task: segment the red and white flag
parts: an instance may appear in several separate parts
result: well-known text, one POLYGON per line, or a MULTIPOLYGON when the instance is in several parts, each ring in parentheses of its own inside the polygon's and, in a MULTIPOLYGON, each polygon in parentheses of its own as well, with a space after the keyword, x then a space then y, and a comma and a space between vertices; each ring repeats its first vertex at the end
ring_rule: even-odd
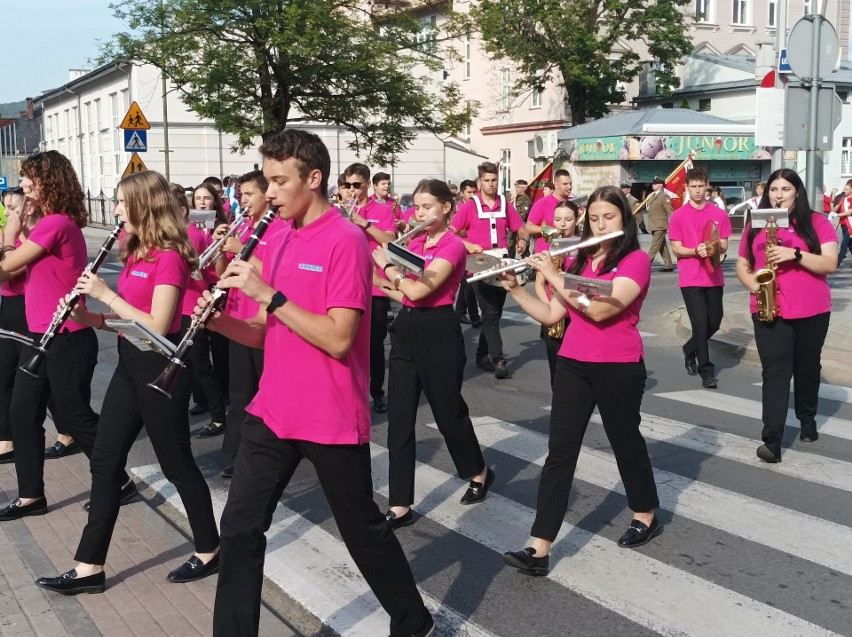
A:
POLYGON ((526 192, 530 199, 532 204, 544 197, 544 187, 548 182, 552 182, 553 178, 553 161, 551 161, 535 176, 529 185, 526 192))

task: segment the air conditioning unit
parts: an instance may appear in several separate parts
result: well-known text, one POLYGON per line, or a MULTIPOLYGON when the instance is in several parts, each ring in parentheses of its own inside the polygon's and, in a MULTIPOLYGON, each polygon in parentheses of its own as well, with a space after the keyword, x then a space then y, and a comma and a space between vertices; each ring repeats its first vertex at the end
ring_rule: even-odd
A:
POLYGON ((547 131, 534 134, 533 144, 536 158, 551 157, 556 154, 558 146, 557 131, 547 131))

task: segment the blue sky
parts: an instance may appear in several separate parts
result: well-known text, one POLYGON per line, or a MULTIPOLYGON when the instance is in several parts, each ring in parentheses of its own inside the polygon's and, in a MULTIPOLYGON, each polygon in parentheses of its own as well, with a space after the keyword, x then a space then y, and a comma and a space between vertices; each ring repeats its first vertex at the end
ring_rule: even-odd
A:
POLYGON ((29 0, 24 3, 15 3, 15 8, 4 7, 4 40, 0 46, 0 68, 3 72, 0 84, 0 103, 17 101, 36 96, 45 91, 65 84, 69 78, 68 71, 72 68, 93 68, 93 63, 89 61, 99 55, 98 41, 108 41, 114 33, 124 30, 122 24, 114 19, 109 5, 113 0, 29 0))

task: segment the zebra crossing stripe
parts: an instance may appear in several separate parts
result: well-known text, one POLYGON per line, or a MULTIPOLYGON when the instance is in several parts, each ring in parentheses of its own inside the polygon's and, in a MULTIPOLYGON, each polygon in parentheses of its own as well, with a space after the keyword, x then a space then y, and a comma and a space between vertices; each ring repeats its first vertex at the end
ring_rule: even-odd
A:
MULTIPOLYGON (((770 627, 774 636, 827 635, 836 634, 819 626, 647 556, 640 551, 621 549, 613 542, 564 522, 552 550, 550 579, 628 619, 664 635, 690 635, 696 637, 716 637, 720 635, 761 635, 770 627)), ((462 480, 418 462, 416 470, 415 511, 442 525, 499 553, 525 546, 534 513, 531 509, 491 491, 485 501, 473 507, 464 507, 457 502, 464 485, 462 480)), ((387 497, 388 454, 385 449, 372 444, 374 488, 387 497)))
MULTIPOLYGON (((731 414, 762 420, 762 405, 760 401, 752 400, 726 394, 721 394, 704 390, 687 390, 682 391, 658 393, 652 395, 659 397, 686 403, 694 406, 724 411, 731 414)), ((817 415, 818 431, 823 434, 848 440, 852 440, 852 421, 826 416, 817 415)), ((793 409, 789 409, 787 413, 787 425, 796 428, 800 428, 800 424, 793 409)), ((757 435, 760 429, 755 429, 757 435)))
MULTIPOLYGON (((684 517, 811 562, 852 575, 852 553, 849 549, 852 533, 848 527, 707 484, 663 470, 655 470, 655 477, 662 508, 684 517), (769 532, 781 528, 800 529, 796 534, 788 535, 769 532), (818 543, 801 542, 802 535, 821 538, 818 543)), ((547 437, 512 423, 489 417, 473 418, 476 434, 481 445, 541 466, 547 454, 547 437)), ((614 457, 606 453, 583 447, 577 465, 575 477, 590 484, 624 494, 614 457)))
MULTIPOLYGON (((852 403, 852 389, 848 387, 835 385, 826 383, 821 383, 819 389, 819 398, 839 402, 848 403, 852 403)), ((754 386, 762 386, 762 382, 756 382, 754 386)), ((794 385, 794 384, 791 380, 791 391, 794 385)))
MULTIPOLYGON (((349 637, 373 637, 388 633, 389 618, 362 577, 342 541, 284 505, 279 503, 273 516, 273 522, 267 534, 268 542, 264 572, 265 576, 310 613, 339 634, 349 637)), ((441 627, 441 634, 477 637, 497 637, 473 622, 468 620, 440 601, 421 592, 425 604, 441 627)), ((174 486, 165 479, 158 464, 154 464, 132 469, 132 473, 154 489, 184 516, 186 512, 174 486)), ((216 519, 219 520, 227 498, 227 489, 210 485, 216 519)))

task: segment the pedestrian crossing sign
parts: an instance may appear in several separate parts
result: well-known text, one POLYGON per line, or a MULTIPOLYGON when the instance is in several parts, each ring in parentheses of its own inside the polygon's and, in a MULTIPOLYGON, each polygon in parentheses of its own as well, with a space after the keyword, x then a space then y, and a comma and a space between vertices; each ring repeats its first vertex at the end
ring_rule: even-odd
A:
POLYGON ((147 130, 138 130, 126 129, 124 132, 124 146, 125 152, 147 152, 147 130))
POLYGON ((138 154, 134 152, 127 166, 122 174, 122 178, 126 177, 131 174, 148 170, 144 163, 141 159, 138 154))
POLYGON ((148 130, 152 127, 145 117, 136 101, 134 101, 131 105, 121 123, 119 128, 133 130, 148 130))

